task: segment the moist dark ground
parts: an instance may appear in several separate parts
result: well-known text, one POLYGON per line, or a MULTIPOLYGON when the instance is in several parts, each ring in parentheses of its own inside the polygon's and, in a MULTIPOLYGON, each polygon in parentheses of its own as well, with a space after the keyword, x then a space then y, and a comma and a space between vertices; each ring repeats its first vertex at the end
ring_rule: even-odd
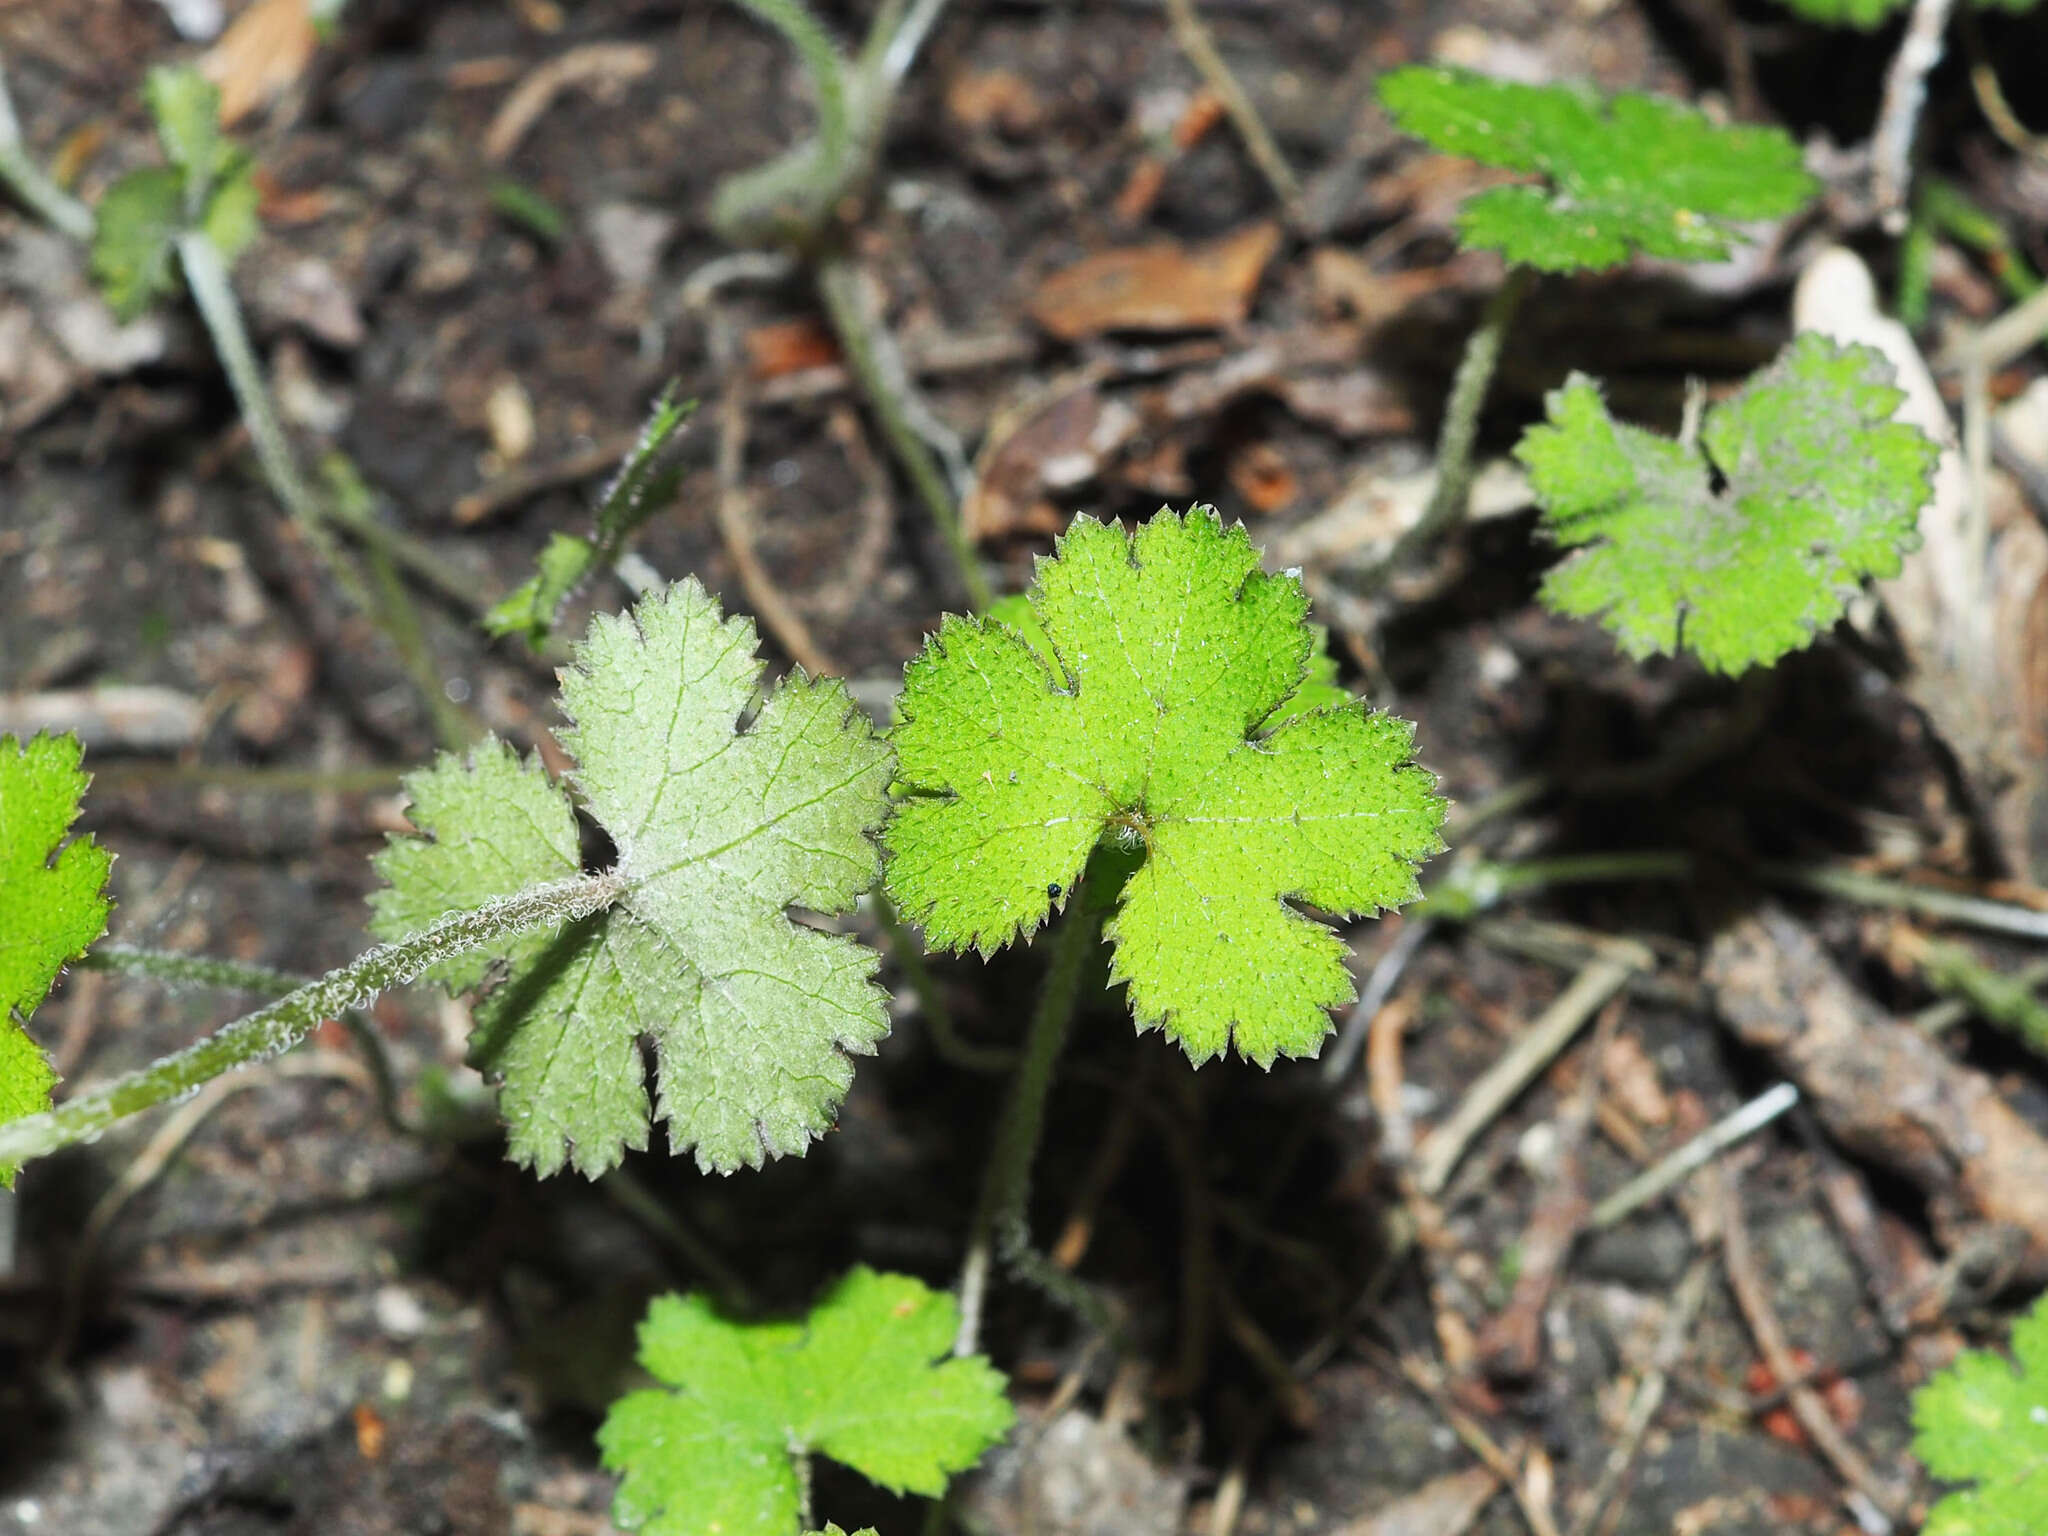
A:
MULTIPOLYGON (((344 1031, 322 1032, 307 1072, 250 1079, 87 1252, 86 1217, 163 1121, 150 1115, 23 1175, 14 1270, 0 1278, 0 1532, 596 1533, 610 1496, 590 1435, 629 1371, 630 1329, 650 1293, 707 1284, 704 1250, 758 1308, 796 1308, 853 1261, 952 1278, 1002 1087, 941 1060, 892 964, 903 1017, 810 1157, 719 1180, 657 1152, 630 1160, 635 1190, 532 1178, 506 1163, 462 1056, 463 1008, 414 990, 373 1010, 421 1137, 388 1127, 344 1031)), ((581 528, 600 475, 540 491, 471 526, 451 516, 463 496, 635 426, 665 379, 709 403, 726 387, 712 335, 819 317, 805 280, 724 288, 707 312, 677 294, 723 247, 705 217, 713 185, 809 131, 805 86, 784 45, 729 6, 615 1, 554 7, 359 0, 278 108, 245 128, 265 176, 267 229, 236 277, 305 449, 346 452, 390 518, 495 596, 521 581, 550 530, 581 528), (501 167, 478 146, 510 89, 546 61, 593 41, 653 49, 651 71, 563 91, 501 167), (639 285, 594 231, 619 206, 673 220, 639 285), (533 442, 518 467, 495 457, 490 400, 513 380, 532 406, 533 442), (565 216, 546 238, 493 206, 496 180, 514 178, 565 216)), ((1082 1530, 1205 1530, 1233 1465, 1247 1471, 1241 1532, 1335 1532, 1473 1461, 1443 1408, 1400 1380, 1392 1355, 1448 1360, 1450 1402, 1512 1453, 1548 1456, 1563 1512, 1596 1479, 1695 1240, 1668 1202, 1581 1246, 1547 1309, 1535 1375, 1487 1383, 1456 1343, 1502 1306, 1583 1046, 1485 1132, 1446 1201, 1444 1231, 1359 1314, 1401 1198, 1362 1084, 1325 1097, 1313 1065, 1187 1064, 1104 996, 1077 1029, 1035 1178, 1034 1225, 1048 1244, 1092 1201, 1082 1276, 1114 1298, 1129 1334, 1121 1359, 1028 1289, 999 1285, 985 1339, 1029 1412, 1055 1394, 1112 1419, 1162 1475, 1114 1474, 1125 1512, 1082 1530), (1289 1397, 1259 1364, 1335 1342, 1289 1397)), ((1443 212, 1403 179, 1418 162, 1369 101, 1374 71, 1446 46, 1492 68, 1685 94, 1719 91, 1726 27, 1757 39, 1761 111, 1801 135, 1862 136, 1895 37, 1798 30, 1774 7, 1209 1, 1203 11, 1309 187, 1309 234, 1288 234, 1245 321, 1188 361, 1135 357, 1136 341, 1054 342, 1025 313, 1044 274, 1121 243, 1214 238, 1275 214, 1271 195, 1225 124, 1172 163, 1148 216, 1120 225, 1111 204, 1199 82, 1153 5, 959 2, 907 84, 855 246, 907 348, 993 338, 992 362, 926 377, 935 411, 974 447, 1001 413, 1085 365, 1128 394, 1337 323, 1312 263, 1412 221, 1381 270, 1446 264, 1443 212), (995 70, 1009 109, 974 107, 995 70)), ((191 317, 167 305, 163 340, 139 366, 84 370, 0 423, 0 687, 160 684, 199 702, 204 729, 174 756, 103 747, 84 825, 117 852, 115 939, 316 973, 361 949, 370 854, 402 815, 396 776, 435 752, 434 725, 385 638, 350 612, 250 471, 225 386, 191 317)), ((1475 524, 1365 630, 1327 608, 1348 681, 1418 723, 1419 753, 1464 806, 1537 772, 1571 782, 1725 719, 1738 691, 1681 663, 1629 664, 1600 633, 1529 605, 1546 556, 1525 513, 1475 524)), ((1961 815, 1946 764, 1872 659, 1845 641, 1790 661, 1767 688, 1759 732, 1650 796, 1552 800, 1492 822, 1477 841, 1496 854, 1629 848, 1849 855, 1886 836, 1955 856, 1961 815)), ((1166 414, 1090 479, 1024 501, 1127 517, 1197 494, 1274 546, 1332 504, 1358 469, 1424 464, 1442 388, 1493 271, 1445 267, 1445 282, 1358 333, 1331 374, 1382 403, 1368 427, 1297 412, 1273 384, 1166 414), (1289 494, 1241 471, 1279 463, 1289 494)), ((764 567, 832 660, 879 695, 958 594, 924 518, 848 394, 832 385, 754 407, 746 468, 764 567)), ((1496 452, 1572 366, 1603 376, 1624 412, 1670 426, 1690 374, 1726 383, 1785 337, 1784 243, 1720 287, 1659 271, 1542 285, 1489 413, 1496 452)), ((1603 1530, 1736 1534, 1853 1529, 1833 1472, 1747 1409, 1755 1349, 1719 1280, 1603 1530)), ((1816 1190, 1822 1144, 1789 1122, 1763 1137, 1742 1182, 1761 1265, 1793 1341, 1861 1389, 1854 1439, 1881 1468, 1904 1467, 1908 1395, 1942 1354, 2002 1314, 1951 1313, 1894 1339, 1816 1190)), ((0 0, 0 46, 33 145, 74 150, 88 196, 152 154, 137 91, 146 68, 181 52, 163 12, 141 0, 0 0)), ((1434 1120, 1565 978, 1452 930, 1412 967, 1406 1111, 1434 1120)), ((76 1085, 174 1050, 230 1015, 231 998, 74 974, 35 1025, 76 1085)), ((1712 1118, 1773 1079, 1679 991, 1630 1001, 1618 1021, 1666 1098, 1712 1118)), ((425 594, 417 611, 449 695, 522 744, 553 722, 550 674, 425 594)), ((711 410, 685 436, 681 495, 636 546, 665 577, 695 573, 734 610, 749 603, 715 523, 711 410)), ((1658 938, 1682 983, 1702 928, 1694 890, 1635 885, 1542 897, 1526 913, 1658 938)), ((2044 183, 2013 175, 1951 76, 1931 108, 1945 164, 2038 244, 2044 183)), ((0 314, 50 326, 83 261, 0 212, 0 314)), ((987 1044, 1018 1036, 1039 958, 936 963, 964 1032, 987 1044)), ((1840 908, 1810 913, 1856 980, 1899 1009, 1926 998, 1879 963, 1872 926, 1840 908)), ((907 1532, 922 1513, 826 1475, 820 1514, 907 1532)), ((983 542, 1000 584, 1017 590, 1052 529, 1023 515, 983 542)), ((2031 1061, 1965 1030, 2025 1109, 2048 1104, 2031 1061)), ((1907 1240, 1927 1241, 1917 1199, 1864 1168, 1907 1240)), ((1597 1197, 1633 1170, 1597 1133, 1582 1173, 1597 1197)), ((1965 266, 1945 276, 1938 303, 1981 313, 1985 282, 1965 266)), ((1504 1495, 1470 1527, 1493 1536, 1527 1529, 1504 1495)), ((998 1490, 976 1504, 991 1529, 1026 1529, 998 1490)), ((1654 1152, 1679 1140, 1684 1114, 1637 1127, 1654 1152)), ((1397 929, 1354 930, 1361 975, 1397 929)), ((826 20, 853 37, 867 8, 835 5, 826 20)), ((600 582, 567 624, 625 595, 600 582)))

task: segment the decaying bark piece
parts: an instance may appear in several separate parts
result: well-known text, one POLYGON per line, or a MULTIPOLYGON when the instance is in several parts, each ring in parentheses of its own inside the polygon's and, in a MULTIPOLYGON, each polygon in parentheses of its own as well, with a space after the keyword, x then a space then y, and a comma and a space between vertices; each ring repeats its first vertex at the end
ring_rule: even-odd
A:
POLYGON ((1904 1176, 1928 1197, 1938 1237, 1950 1249, 1984 1222, 2016 1229, 2026 1238, 2015 1278, 2048 1281, 2048 1142, 2002 1100, 1986 1076, 1951 1059, 1921 1033, 1884 1014, 1851 986, 1809 931, 1781 908, 1766 906, 1729 924, 1712 943, 1704 976, 1722 1019, 1746 1044, 1767 1051, 1808 1097, 1828 1131, 1847 1148, 1904 1176))

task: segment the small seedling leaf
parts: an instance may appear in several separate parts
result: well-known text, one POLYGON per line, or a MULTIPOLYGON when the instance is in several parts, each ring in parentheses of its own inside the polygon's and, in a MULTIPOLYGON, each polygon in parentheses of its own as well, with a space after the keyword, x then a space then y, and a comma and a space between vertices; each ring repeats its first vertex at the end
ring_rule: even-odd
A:
POLYGON ((1917 428, 1890 419, 1903 398, 1881 353, 1808 334, 1799 337, 1735 396, 1708 409, 1695 446, 1614 421, 1592 380, 1578 374, 1547 398, 1548 424, 1528 430, 1515 452, 1528 468, 1549 536, 1576 551, 1545 576, 1541 599, 1557 613, 1599 619, 1632 657, 1691 650, 1710 670, 1735 674, 1804 646, 1839 617, 1860 581, 1897 573, 1928 495, 1937 449, 1917 428))
POLYGON ((189 67, 152 69, 144 89, 169 166, 134 171, 113 184, 99 202, 91 256, 94 280, 121 321, 132 321, 157 300, 176 292, 175 241, 188 227, 202 230, 231 265, 258 233, 258 194, 249 157, 221 134, 218 123, 219 91, 189 67))
POLYGON ((126 323, 140 316, 151 304, 175 291, 174 242, 183 220, 183 180, 179 173, 169 168, 148 168, 129 173, 110 186, 98 204, 91 260, 94 279, 118 319, 126 323))
POLYGON ((664 1387, 634 1392, 614 1403, 598 1436, 606 1466, 623 1473, 612 1516, 622 1527, 656 1536, 780 1536, 796 1527, 800 1496, 793 1457, 816 1452, 839 1462, 893 1492, 939 1497, 950 1476, 972 1466, 1008 1429, 1014 1417, 1000 1376, 981 1356, 947 1359, 959 1323, 955 1302, 912 1277, 854 1269, 799 1323, 742 1324, 726 1320, 700 1296, 657 1298, 639 1330, 639 1361, 664 1387))
MULTIPOLYGON (((853 1074, 848 1053, 868 1054, 888 1029, 883 996, 870 980, 877 957, 858 942, 790 920, 789 907, 841 913, 874 881, 879 857, 872 836, 885 814, 891 755, 836 680, 784 679, 751 711, 762 670, 751 621, 725 618, 703 587, 691 579, 646 598, 628 617, 600 616, 563 679, 564 704, 576 724, 563 734, 587 806, 615 845, 624 894, 614 907, 550 935, 524 937, 494 953, 506 976, 478 1007, 473 1056, 501 1079, 512 1157, 548 1175, 568 1163, 594 1177, 646 1143, 650 1114, 638 1041, 654 1040, 661 1117, 675 1151, 693 1147, 700 1167, 724 1172, 802 1150, 828 1127, 853 1074)), ((409 781, 413 821, 430 839, 396 839, 377 859, 391 887, 373 897, 375 932, 388 939, 417 931, 446 911, 477 907, 533 884, 575 875, 581 867, 571 810, 538 766, 491 742, 461 761, 449 755, 409 781)), ((460 989, 481 978, 478 961, 448 967, 441 979, 460 989)))
POLYGON ((1537 183, 1490 188, 1466 201, 1458 227, 1465 245, 1497 250, 1514 262, 1553 272, 1612 267, 1636 252, 1689 262, 1725 259, 1739 233, 1736 222, 1787 216, 1815 194, 1818 185, 1802 167, 1798 145, 1775 127, 1721 127, 1679 102, 1635 93, 1606 98, 1573 86, 1530 86, 1442 66, 1409 66, 1380 77, 1379 94, 1401 128, 1447 153, 1543 178, 1537 183))
POLYGON ((659 397, 640 436, 600 500, 591 537, 554 534, 536 561, 536 575, 493 606, 483 617, 483 625, 492 635, 522 634, 536 650, 547 641, 565 603, 595 574, 615 562, 638 527, 672 500, 676 481, 675 471, 666 462, 666 449, 695 409, 695 401, 676 401, 673 383, 659 397))
POLYGON ((2048 1296, 2013 1325, 2011 1360, 1990 1351, 1966 1351, 1913 1396, 1914 1451, 1938 1479, 1976 1485, 1950 1493, 1936 1504, 1923 1528, 1924 1536, 2036 1536, 2048 1527, 2048 1296))
MULTIPOLYGON (((47 1110, 56 1077, 43 1053, 22 1025, 44 999, 63 965, 83 954, 104 932, 111 903, 104 892, 112 857, 88 836, 67 840, 89 778, 80 768, 81 747, 74 736, 40 734, 21 745, 13 735, 0 735, 0 1123, 47 1110)), ((11 1186, 14 1169, 0 1164, 0 1186, 11 1186)))
POLYGON ((1029 601, 1035 626, 950 616, 907 671, 896 732, 903 799, 887 834, 889 894, 939 948, 992 950, 1036 929, 1071 888, 1100 838, 1145 852, 1106 931, 1140 1028, 1164 1027, 1198 1063, 1233 1046, 1256 1062, 1314 1052, 1330 1026, 1326 1010, 1352 997, 1342 940, 1295 902, 1333 914, 1370 914, 1414 898, 1418 862, 1438 850, 1443 808, 1427 772, 1411 765, 1412 728, 1343 696, 1304 714, 1290 711, 1307 681, 1314 643, 1299 582, 1263 571, 1242 527, 1225 528, 1211 508, 1160 513, 1134 534, 1079 516, 1040 571, 1029 601))

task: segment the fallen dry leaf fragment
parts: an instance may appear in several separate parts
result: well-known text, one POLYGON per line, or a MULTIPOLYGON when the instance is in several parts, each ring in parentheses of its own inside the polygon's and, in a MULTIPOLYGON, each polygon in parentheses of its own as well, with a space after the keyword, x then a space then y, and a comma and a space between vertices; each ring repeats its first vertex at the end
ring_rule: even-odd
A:
POLYGON ((1462 1536, 1500 1487, 1500 1479, 1483 1464, 1438 1478, 1375 1514, 1342 1527, 1339 1536, 1462 1536))
POLYGON ((1018 138, 1029 134, 1043 123, 1045 107, 1028 81, 1013 71, 999 68, 983 70, 965 69, 953 76, 946 87, 945 102, 948 115, 960 126, 972 132, 998 131, 1018 138))
POLYGON ((221 91, 220 115, 223 125, 230 127, 273 101, 298 80, 316 51, 318 39, 308 0, 253 0, 201 59, 199 68, 221 91))
POLYGON ((1032 318, 1053 335, 1071 341, 1115 330, 1169 331, 1223 328, 1243 323, 1266 266, 1281 243, 1280 225, 1269 221, 1252 225, 1222 240, 1195 248, 1169 241, 1100 252, 1042 280, 1029 305, 1032 318))
POLYGON ((840 361, 839 349, 832 335, 814 319, 805 318, 764 324, 748 331, 742 340, 753 376, 758 379, 767 380, 812 369, 834 365, 840 361))
POLYGON ((970 540, 1001 538, 1020 532, 1057 532, 1063 525, 1051 497, 1096 479, 1111 458, 1140 430, 1139 416, 1128 404, 1103 394, 1092 381, 1057 393, 996 423, 976 470, 975 482, 963 506, 963 521, 970 540))

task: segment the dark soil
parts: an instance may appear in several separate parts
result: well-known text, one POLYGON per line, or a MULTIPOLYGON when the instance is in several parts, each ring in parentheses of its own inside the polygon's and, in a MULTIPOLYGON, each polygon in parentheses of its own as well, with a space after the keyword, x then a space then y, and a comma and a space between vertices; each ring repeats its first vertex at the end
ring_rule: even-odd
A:
MULTIPOLYGON (((1631 993, 1611 1028, 1651 1092, 1608 1095, 1633 1149, 1596 1127, 1577 1160, 1557 1153, 1592 1047, 1581 1041, 1475 1141, 1418 1250, 1394 1244, 1411 1195, 1361 1072, 1332 1094, 1314 1064, 1188 1066, 1105 995, 1075 1031, 1035 1174, 1034 1230, 1047 1244, 1087 1222, 1077 1273, 1111 1299, 1128 1332, 1121 1354, 1028 1288, 999 1284, 985 1334, 1031 1425, 965 1502, 981 1530, 1204 1531, 1238 1497, 1237 1532, 1337 1532, 1474 1463, 1467 1425, 1509 1456, 1563 1530, 1603 1469, 1685 1273, 1711 1246, 1697 1189, 1579 1243, 1540 1314, 1534 1369, 1490 1377, 1472 1342, 1506 1306, 1538 1200, 1572 1177, 1595 1199, 1778 1076, 1719 1029, 1698 987, 1698 948, 1746 858, 1862 855, 1887 839, 1951 875, 1985 873, 1954 771, 1866 643, 1846 636, 1788 662, 1760 689, 1617 655, 1605 634, 1530 605, 1548 554, 1515 513, 1476 522, 1381 603, 1349 595, 1344 553, 1303 559, 1350 683, 1418 724, 1419 752, 1465 809, 1533 775, 1594 786, 1750 709, 1759 722, 1727 750, 1646 790, 1551 795, 1491 821, 1468 842, 1495 857, 1647 848, 1694 852, 1701 880, 1556 890, 1505 911, 1651 941, 1664 985, 1631 993), (1104 1446, 1100 1514, 1030 1526, 1024 1487, 1062 1477, 1041 1417, 1056 1393, 1104 1446), (1403 1357, 1438 1374, 1434 1398, 1402 1375, 1403 1357)), ((252 1075, 88 1247, 87 1218, 165 1121, 148 1115, 23 1174, 11 1270, 0 1266, 0 1532, 86 1536, 425 1533, 596 1536, 611 1498, 591 1431, 630 1373, 631 1326, 656 1291, 721 1284, 762 1309, 796 1309, 854 1261, 952 1281, 1004 1083, 947 1064, 891 965, 902 1017, 810 1157, 719 1180, 658 1152, 631 1159, 628 1185, 535 1180, 504 1162, 482 1083, 461 1062, 467 1010, 419 988, 374 1010, 414 1135, 387 1122, 347 1032, 324 1029, 298 1072, 252 1075)), ((1061 518, 1210 500, 1274 550, 1316 525, 1361 470, 1422 467, 1456 351, 1497 273, 1456 266, 1445 217, 1464 183, 1429 175, 1371 102, 1375 71, 1446 47, 1491 69, 1686 95, 1724 92, 1722 29, 1739 24, 1759 47, 1760 111, 1801 133, 1863 134, 1894 34, 1811 36, 1772 6, 1207 0, 1202 9, 1309 192, 1240 326, 1058 343, 1027 312, 1046 274, 1115 245, 1217 239, 1274 214, 1272 195, 1226 122, 1173 160, 1141 221, 1112 210, 1200 83, 1153 4, 961 2, 908 80, 854 248, 913 358, 989 343, 982 364, 926 366, 925 396, 968 446, 1056 384, 1133 402, 1146 425, 1076 481, 1037 485, 1035 460, 981 548, 1003 590, 1021 589, 1061 518), (1343 314, 1314 277, 1318 252, 1357 252, 1406 221, 1377 270, 1441 269, 1444 283, 1368 321, 1343 314), (1161 397, 1269 341, 1348 331, 1350 351, 1247 389, 1161 397), (1299 379, 1329 380, 1380 402, 1368 427, 1302 408, 1299 379)), ((388 522, 423 541, 487 602, 521 582, 551 531, 582 529, 604 471, 569 476, 464 523, 457 507, 635 428, 665 380, 708 405, 681 442, 682 492, 635 547, 666 578, 693 572, 734 611, 751 599, 714 516, 716 404, 752 355, 721 365, 722 340, 821 317, 807 279, 733 284, 693 309, 682 286, 727 250, 707 221, 712 188, 809 131, 807 87, 785 47, 735 7, 706 0, 358 0, 280 102, 241 127, 262 165, 266 227, 236 277, 305 457, 347 454, 388 522), (500 166, 481 147, 510 91, 553 58, 594 42, 651 49, 652 68, 565 87, 500 166), (544 236, 493 199, 508 177, 562 215, 544 236), (654 245, 636 272, 623 228, 654 245)), ((135 361, 93 368, 52 340, 84 285, 82 256, 0 210, 0 420, 0 688, 25 696, 115 683, 174 689, 200 722, 170 751, 103 739, 83 825, 116 851, 114 939, 316 973, 362 948, 370 854, 403 819, 397 776, 437 750, 436 720, 388 636, 353 612, 260 483, 203 331, 173 306, 135 361), (58 360, 31 394, 29 337, 58 360)), ((864 700, 880 701, 943 611, 964 605, 942 547, 841 374, 754 377, 745 472, 765 574, 864 700)), ((1866 1158, 1844 1162, 1802 1110, 1734 1155, 1756 1258, 1790 1338, 1858 1400, 1847 1430, 1878 1469, 1910 1481, 1908 1395, 1965 1338, 1998 1321, 1965 1286, 1894 1332, 1821 1184, 1846 1170, 1924 1271, 1939 1264, 1924 1193, 1866 1158)), ((1838 1475, 1786 1423, 1718 1270, 1600 1531, 1724 1536, 1855 1529, 1838 1475)), ((1730 382, 1783 342, 1793 249, 1808 227, 1722 285, 1658 270, 1541 285, 1491 403, 1487 452, 1502 451, 1571 367, 1602 375, 1622 413, 1673 426, 1690 376, 1730 382)), ((0 0, 0 50, 31 145, 74 164, 86 199, 153 154, 138 88, 148 66, 192 52, 148 0, 0 0)), ((1401 1114, 1436 1123, 1571 973, 1445 926, 1409 967, 1401 1114)), ((35 1021, 70 1085, 108 1078, 185 1044, 231 1015, 237 1000, 80 971, 35 1021)), ((551 670, 424 590, 413 601, 445 698, 524 747, 554 724, 551 670)), ((2038 245, 2047 204, 1942 74, 1934 108, 1943 164, 2038 245)), ((988 1045, 1020 1035, 1040 957, 934 962, 963 1033, 988 1045)), ((1888 1011, 1929 1000, 1873 917, 1803 906, 1852 980, 1888 1011)), ((2048 1125, 2036 1063, 1973 1024, 1951 1044, 2048 1125)), ((818 1507, 845 1526, 914 1531, 923 1511, 826 1475, 818 1507)), ((1937 287, 1937 304, 1974 314, 1987 280, 1964 262, 1937 287)), ((1353 933, 1362 978, 1399 932, 1397 918, 1353 933)), ((1468 1528, 1492 1536, 1530 1529, 1505 1493, 1468 1528)), ((628 597, 610 578, 580 597, 564 632, 628 597)), ((865 2, 821 7, 840 36, 859 35, 865 2)))

